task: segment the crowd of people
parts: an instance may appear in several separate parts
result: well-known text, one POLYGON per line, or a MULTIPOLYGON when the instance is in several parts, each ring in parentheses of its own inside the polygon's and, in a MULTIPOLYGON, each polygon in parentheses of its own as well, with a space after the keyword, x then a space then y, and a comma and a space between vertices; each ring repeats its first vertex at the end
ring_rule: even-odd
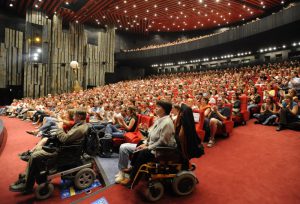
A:
MULTIPOLYGON (((170 136, 175 130, 170 125, 170 121, 175 121, 182 102, 194 110, 204 110, 204 124, 205 136, 204 141, 208 147, 213 147, 216 143, 215 137, 218 131, 231 116, 240 116, 241 107, 240 96, 245 94, 248 98, 248 110, 253 118, 257 119, 256 124, 277 126, 273 129, 279 131, 287 128, 296 130, 300 130, 300 111, 298 98, 300 94, 300 63, 296 61, 287 61, 285 62, 227 69, 199 72, 152 76, 142 80, 124 81, 83 91, 56 95, 47 94, 48 96, 35 99, 29 98, 14 100, 12 104, 0 110, 0 114, 6 114, 10 117, 18 117, 23 120, 33 121, 37 126, 37 130, 27 132, 40 137, 49 129, 60 129, 61 139, 64 140, 66 134, 74 134, 74 126, 81 125, 83 120, 91 123, 104 131, 105 137, 124 137, 124 133, 134 131, 137 126, 137 114, 147 115, 155 118, 156 126, 149 129, 150 139, 138 147, 134 144, 123 144, 120 148, 120 158, 119 167, 120 171, 116 177, 116 182, 127 185, 129 181, 124 176, 128 163, 128 154, 133 151, 147 149, 136 162, 138 167, 151 157, 152 147, 158 144, 169 144, 174 147, 174 142, 170 136), (157 132, 157 127, 163 126, 162 119, 166 120, 169 132, 160 137, 155 136, 157 132), (232 112, 225 104, 232 104, 232 112)), ((20 155, 22 160, 32 162, 32 155, 36 155, 35 151, 48 142, 43 138, 36 147, 20 155)), ((137 171, 135 167, 130 175, 131 179, 137 171)), ((12 187, 18 189, 18 183, 12 187)), ((32 178, 29 183, 32 187, 32 178)))
POLYGON ((225 31, 223 31, 221 32, 200 36, 189 38, 178 38, 177 40, 170 42, 158 44, 149 45, 139 48, 132 49, 126 50, 123 51, 125 52, 139 51, 153 49, 164 47, 172 46, 176 45, 190 42, 206 38, 219 34, 223 32, 225 31))

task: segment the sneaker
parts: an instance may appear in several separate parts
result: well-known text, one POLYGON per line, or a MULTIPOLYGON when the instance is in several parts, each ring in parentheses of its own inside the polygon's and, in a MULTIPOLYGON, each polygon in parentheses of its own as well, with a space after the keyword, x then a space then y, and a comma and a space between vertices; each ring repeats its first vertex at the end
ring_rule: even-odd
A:
POLYGON ((123 172, 118 172, 120 173, 118 177, 117 178, 116 176, 115 183, 120 184, 118 183, 124 182, 122 181, 126 178, 125 177, 123 172))
POLYGON ((212 140, 213 139, 209 140, 208 145, 207 143, 207 147, 213 147, 215 144, 215 140, 214 139, 212 140))

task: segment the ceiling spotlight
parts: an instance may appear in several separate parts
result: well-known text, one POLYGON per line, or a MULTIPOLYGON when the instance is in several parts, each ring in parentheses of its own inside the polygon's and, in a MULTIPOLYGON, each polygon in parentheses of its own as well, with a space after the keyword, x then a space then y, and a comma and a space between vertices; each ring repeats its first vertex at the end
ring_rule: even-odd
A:
POLYGON ((199 3, 203 3, 203 0, 199 0, 199 3))
POLYGON ((74 22, 78 23, 78 20, 77 20, 74 22))
POLYGON ((35 4, 35 8, 38 8, 38 6, 39 5, 35 4))
POLYGON ((68 0, 67 2, 65 2, 66 5, 70 5, 69 4, 68 0))
POLYGON ((286 45, 283 45, 282 48, 286 48, 286 45))
POLYGON ((265 52, 269 51, 267 50, 269 49, 264 49, 265 52))
POLYGON ((281 1, 281 4, 284 4, 284 1, 281 1))
POLYGON ((278 48, 274 47, 273 46, 273 50, 276 50, 278 48))
POLYGON ((38 59, 37 55, 36 57, 35 55, 33 58, 34 61, 37 61, 38 59))
POLYGON ((40 49, 39 47, 37 50, 37 53, 41 53, 42 51, 41 47, 40 49))
POLYGON ((34 53, 33 55, 34 57, 38 57, 38 53, 34 53))
POLYGON ((119 9, 119 7, 117 6, 114 8, 119 9))

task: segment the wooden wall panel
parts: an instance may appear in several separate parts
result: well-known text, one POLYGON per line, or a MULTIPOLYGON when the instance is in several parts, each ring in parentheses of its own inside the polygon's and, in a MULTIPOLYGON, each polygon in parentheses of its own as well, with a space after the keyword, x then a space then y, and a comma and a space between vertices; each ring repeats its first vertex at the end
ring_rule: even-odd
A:
POLYGON ((7 65, 6 65, 7 49, 6 50, 5 45, 4 43, 0 43, 0 88, 6 88, 7 83, 6 70, 7 65))
POLYGON ((5 28, 5 36, 4 43, 0 43, 0 88, 4 88, 10 85, 23 85, 24 96, 29 97, 39 97, 47 95, 49 93, 55 94, 72 91, 74 79, 76 78, 85 90, 88 86, 99 86, 105 84, 105 72, 114 72, 114 46, 115 32, 114 28, 107 28, 107 32, 98 32, 98 45, 92 45, 87 43, 87 33, 82 25, 74 23, 70 23, 69 27, 69 31, 63 31, 62 26, 62 21, 61 17, 54 15, 52 19, 47 19, 45 14, 34 10, 28 10, 26 14, 26 22, 41 25, 43 30, 42 35, 42 59, 39 63, 33 62, 30 58, 31 49, 28 37, 22 32, 15 30, 5 28), (80 67, 75 77, 69 65, 72 60, 78 61, 80 67))

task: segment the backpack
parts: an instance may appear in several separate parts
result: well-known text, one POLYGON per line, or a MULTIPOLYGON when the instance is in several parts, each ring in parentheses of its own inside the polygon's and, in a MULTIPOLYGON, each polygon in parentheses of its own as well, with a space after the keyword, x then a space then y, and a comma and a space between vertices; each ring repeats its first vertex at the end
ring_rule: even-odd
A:
POLYGON ((85 138, 84 143, 84 152, 91 156, 95 156, 97 155, 99 151, 100 145, 98 134, 98 132, 93 126, 89 126, 88 133, 85 138))

